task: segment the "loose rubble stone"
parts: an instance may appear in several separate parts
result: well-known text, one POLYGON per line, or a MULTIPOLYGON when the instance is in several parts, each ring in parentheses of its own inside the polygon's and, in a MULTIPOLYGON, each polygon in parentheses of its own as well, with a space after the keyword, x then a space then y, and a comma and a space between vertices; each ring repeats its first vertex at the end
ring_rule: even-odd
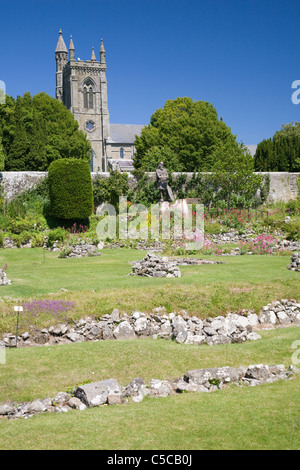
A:
POLYGON ((214 381, 225 382, 227 383, 232 382, 238 382, 241 377, 242 370, 240 371, 232 367, 224 367, 222 368, 214 368, 194 370, 189 371, 184 375, 184 380, 189 383, 195 383, 199 385, 203 385, 209 382, 209 383, 214 381))
POLYGON ((41 413, 47 411, 47 407, 43 402, 41 399, 38 399, 27 405, 27 411, 30 415, 32 413, 34 414, 41 413))
POLYGON ((83 385, 76 388, 74 392, 74 396, 78 398, 88 407, 96 406, 101 405, 106 403, 109 395, 122 395, 122 387, 113 379, 108 379, 102 381, 83 385))
POLYGON ((149 396, 158 398, 161 397, 166 397, 175 393, 171 383, 165 380, 163 380, 151 379, 150 383, 149 384, 149 396))
POLYGON ((251 341, 255 341, 261 339, 261 335, 260 335, 256 332, 252 332, 247 335, 247 340, 251 341))
POLYGON ((176 261, 171 261, 166 257, 161 257, 153 253, 149 252, 144 258, 143 260, 134 262, 133 261, 132 266, 133 274, 140 276, 153 277, 166 277, 170 278, 181 277, 181 271, 177 265, 176 261))
POLYGON ((86 404, 85 406, 80 399, 76 397, 71 397, 68 403, 71 408, 79 409, 82 410, 86 408, 86 404))
POLYGON ((109 405, 113 405, 120 404, 124 401, 123 400, 121 395, 111 394, 107 396, 107 404, 109 405))
POLYGON ((173 383, 173 387, 174 389, 177 393, 188 392, 208 392, 209 390, 208 388, 203 385, 198 385, 200 384, 186 382, 184 379, 177 380, 179 381, 173 383))
MULTIPOLYGON (((101 256, 101 252, 99 251, 98 246, 82 241, 81 243, 74 245, 69 245, 65 247, 63 247, 60 253, 59 258, 77 258, 95 256, 101 256)), ((51 251, 59 251, 59 248, 57 248, 56 243, 51 251)))
POLYGON ((287 267, 287 269, 294 271, 296 271, 300 272, 300 250, 298 253, 294 253, 291 258, 291 262, 287 267))
POLYGON ((12 404, 4 403, 2 404, 0 404, 0 416, 9 415, 13 412, 15 408, 12 404))
POLYGON ((70 394, 64 392, 60 392, 52 399, 53 403, 58 404, 64 404, 68 402, 70 400, 71 396, 70 394))
POLYGON ((267 378, 268 377, 270 373, 269 368, 267 365, 250 365, 247 370, 245 376, 247 378, 255 379, 259 380, 263 380, 267 378))
POLYGON ((144 316, 140 316, 142 317, 137 318, 134 323, 134 330, 136 334, 141 335, 147 335, 148 331, 148 325, 149 323, 146 317, 144 316))
POLYGON ((137 337, 133 328, 128 321, 123 321, 114 329, 113 334, 116 339, 132 339, 137 337))
POLYGON ((4 285, 11 285, 11 280, 8 279, 5 271, 3 268, 0 268, 0 286, 2 285, 6 286, 4 285))
POLYGON ((223 262, 219 261, 215 261, 211 260, 194 258, 178 258, 174 260, 176 262, 177 266, 181 266, 198 265, 223 264, 223 262))
POLYGON ((123 398, 127 399, 125 398, 131 397, 132 401, 137 402, 138 402, 142 401, 145 396, 149 394, 149 390, 148 390, 144 381, 142 378, 136 378, 127 385, 123 393, 123 398))

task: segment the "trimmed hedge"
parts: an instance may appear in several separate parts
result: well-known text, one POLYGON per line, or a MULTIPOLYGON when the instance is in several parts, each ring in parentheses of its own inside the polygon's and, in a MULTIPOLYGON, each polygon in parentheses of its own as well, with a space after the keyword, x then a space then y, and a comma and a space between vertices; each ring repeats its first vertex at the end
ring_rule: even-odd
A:
POLYGON ((52 162, 49 167, 48 174, 49 190, 51 210, 52 215, 57 218, 66 220, 85 219, 89 217, 93 212, 93 193, 92 182, 89 163, 80 159, 60 159, 52 162))

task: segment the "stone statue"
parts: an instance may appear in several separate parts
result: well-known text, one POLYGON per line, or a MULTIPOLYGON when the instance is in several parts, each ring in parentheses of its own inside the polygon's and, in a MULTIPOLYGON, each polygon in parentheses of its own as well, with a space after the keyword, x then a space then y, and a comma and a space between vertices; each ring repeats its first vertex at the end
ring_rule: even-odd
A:
POLYGON ((164 194, 165 192, 169 200, 173 202, 174 200, 173 194, 171 189, 168 184, 168 173, 166 169, 164 167, 164 163, 160 162, 156 171, 156 180, 160 194, 160 198, 161 202, 162 202, 167 199, 164 198, 164 194))

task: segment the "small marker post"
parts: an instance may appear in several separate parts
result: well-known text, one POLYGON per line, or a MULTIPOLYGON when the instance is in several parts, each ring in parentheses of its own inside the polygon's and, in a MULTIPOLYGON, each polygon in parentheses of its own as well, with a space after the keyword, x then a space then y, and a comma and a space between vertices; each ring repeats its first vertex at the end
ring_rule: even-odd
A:
POLYGON ((19 313, 24 311, 22 306, 15 306, 14 309, 15 312, 19 312, 17 314, 17 320, 16 337, 16 346, 17 348, 18 336, 19 320, 19 313))

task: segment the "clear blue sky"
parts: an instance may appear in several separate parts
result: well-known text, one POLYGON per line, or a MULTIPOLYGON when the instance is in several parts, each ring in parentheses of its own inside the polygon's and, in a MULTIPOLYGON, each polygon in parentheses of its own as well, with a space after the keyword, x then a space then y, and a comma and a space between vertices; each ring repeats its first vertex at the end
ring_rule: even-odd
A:
POLYGON ((106 50, 108 89, 108 101, 111 123, 148 124, 152 113, 169 99, 173 99, 179 96, 188 96, 195 100, 203 100, 211 102, 239 140, 247 144, 256 144, 264 138, 272 137, 281 124, 300 120, 300 105, 294 105, 291 100, 293 80, 300 80, 300 2, 296 0, 92 0, 0 0, 0 25, 1 53, 0 79, 6 83, 6 93, 15 97, 29 90, 32 95, 43 91, 55 97, 55 49, 61 27, 67 47, 72 33, 75 47, 75 56, 85 60, 90 59, 93 45, 98 59, 101 36, 106 50))

